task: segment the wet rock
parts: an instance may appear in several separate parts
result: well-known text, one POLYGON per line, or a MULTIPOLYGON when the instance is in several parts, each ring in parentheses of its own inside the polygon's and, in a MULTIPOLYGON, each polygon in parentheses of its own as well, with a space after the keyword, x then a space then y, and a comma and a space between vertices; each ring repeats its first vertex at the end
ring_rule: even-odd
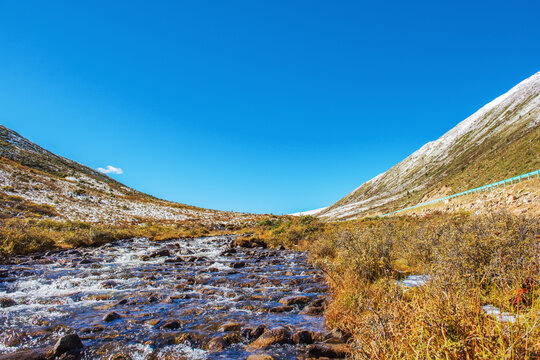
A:
POLYGON ((291 338, 289 330, 283 327, 279 327, 266 331, 259 337, 248 346, 252 348, 262 349, 275 344, 287 344, 291 342, 291 338))
POLYGON ((131 356, 127 354, 115 354, 109 359, 112 360, 132 360, 131 356))
POLYGON ((220 331, 225 332, 238 331, 242 328, 242 324, 238 323, 226 323, 220 327, 220 331))
POLYGON ((224 256, 228 256, 234 254, 238 253, 237 252, 236 249, 232 248, 228 249, 220 253, 222 254, 219 255, 224 256))
POLYGON ((164 334, 159 334, 155 336, 150 340, 149 344, 154 347, 157 348, 161 348, 167 346, 176 344, 176 338, 175 334, 170 333, 166 333, 164 334))
POLYGON ((84 328, 83 327, 80 331, 80 333, 87 333, 85 334, 92 333, 97 333, 102 332, 106 329, 105 326, 101 325, 93 325, 95 326, 84 328))
POLYGON ((275 359, 271 356, 267 354, 262 354, 256 355, 258 354, 255 354, 248 356, 249 357, 245 360, 273 360, 275 359))
POLYGON ((180 257, 174 257, 176 258, 167 259, 166 258, 165 263, 181 263, 185 261, 180 257))
POLYGON ((291 306, 276 306, 278 307, 273 307, 269 309, 268 310, 269 313, 278 313, 289 312, 295 309, 291 306))
POLYGON ((300 314, 314 316, 319 316, 323 314, 324 313, 324 309, 322 306, 318 306, 308 305, 301 311, 300 310, 300 314))
POLYGON ((228 345, 235 344, 241 342, 243 339, 239 332, 233 332, 231 333, 229 333, 222 336, 223 340, 225 340, 228 345))
POLYGON ((32 338, 47 337, 51 335, 52 335, 52 331, 49 329, 36 329, 31 332, 30 335, 32 338))
POLYGON ((310 305, 315 306, 325 306, 328 300, 326 296, 321 296, 323 297, 319 297, 311 302, 310 305))
POLYGON ((19 351, 9 354, 4 355, 0 355, 0 360, 47 360, 48 354, 53 350, 49 348, 44 349, 37 349, 31 350, 19 351))
POLYGON ((223 338, 219 337, 215 337, 210 340, 206 347, 209 351, 219 351, 225 349, 228 345, 228 344, 223 338))
POLYGON ((244 262, 235 262, 231 264, 231 267, 236 269, 238 268, 242 268, 246 266, 246 263, 244 262))
POLYGON ((339 344, 340 343, 344 343, 347 341, 347 337, 345 334, 338 330, 334 329, 326 334, 323 340, 327 343, 335 343, 339 344))
POLYGON ((108 280, 101 283, 101 287, 107 289, 113 288, 119 285, 118 284, 116 281, 112 280, 108 280))
POLYGON ((350 353, 350 349, 347 345, 343 344, 313 344, 308 346, 306 349, 306 355, 310 357, 317 357, 338 358, 344 358, 350 353))
POLYGON ((303 305, 309 302, 310 298, 306 296, 288 296, 279 300, 280 303, 287 306, 294 305, 303 305))
POLYGON ((106 322, 109 322, 117 320, 123 317, 119 314, 115 312, 110 312, 104 316, 102 320, 106 322))
POLYGON ((24 332, 16 332, 9 334, 5 334, 8 336, 4 336, 2 340, 3 345, 7 346, 8 347, 19 347, 25 340, 27 336, 28 335, 24 332))
POLYGON ((17 305, 17 303, 12 299, 7 297, 4 297, 0 298, 0 308, 5 308, 17 305))
POLYGON ((188 343, 192 346, 194 347, 203 348, 205 344, 207 341, 207 337, 204 335, 200 333, 196 332, 184 332, 177 336, 176 335, 175 343, 177 344, 184 343, 188 343))
POLYGON ((295 344, 312 344, 313 342, 313 333, 310 331, 303 330, 295 333, 292 337, 292 342, 295 344))
POLYGON ((164 248, 165 249, 160 249, 148 255, 152 258, 165 257, 166 257, 170 256, 170 252, 168 249, 164 248))
POLYGON ((128 303, 128 300, 126 299, 122 299, 118 301, 113 305, 118 306, 124 305, 128 303))
POLYGON ((64 336, 60 338, 54 346, 53 350, 53 354, 58 357, 65 353, 75 350, 84 348, 82 342, 77 334, 70 334, 64 336))
POLYGON ((256 327, 249 327, 245 328, 242 332, 242 336, 243 336, 249 340, 253 340, 258 338, 259 337, 266 331, 267 327, 263 325, 260 325, 256 327))
POLYGON ((170 319, 166 321, 159 327, 162 329, 167 329, 172 330, 177 329, 181 327, 181 323, 178 320, 174 319, 170 319))
POLYGON ((59 357, 55 358, 58 360, 80 360, 82 359, 82 355, 80 349, 78 350, 73 350, 69 352, 63 354, 59 357))
POLYGON ((233 333, 229 333, 225 335, 219 337, 215 337, 210 340, 207 345, 207 349, 211 351, 219 351, 233 344, 240 343, 243 339, 239 333, 235 332, 233 333))
POLYGON ((151 319, 146 321, 145 320, 145 324, 152 326, 156 326, 160 321, 159 319, 151 319))

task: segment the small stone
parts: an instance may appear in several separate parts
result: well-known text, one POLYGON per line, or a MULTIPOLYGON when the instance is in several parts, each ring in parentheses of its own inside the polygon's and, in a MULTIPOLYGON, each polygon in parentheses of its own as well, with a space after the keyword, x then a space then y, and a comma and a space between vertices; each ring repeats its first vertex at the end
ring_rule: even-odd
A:
POLYGON ((103 317, 103 321, 108 322, 110 322, 121 318, 123 317, 119 314, 115 312, 110 312, 103 317))
POLYGON ((244 262, 235 262, 231 264, 231 267, 236 269, 237 268, 242 268, 246 266, 246 263, 244 262))
POLYGON ((306 296, 288 296, 279 300, 280 303, 287 306, 294 305, 302 305, 308 303, 310 300, 310 298, 306 296))
POLYGON ((277 306, 279 307, 275 307, 268 309, 269 314, 270 313, 280 313, 292 311, 294 308, 291 306, 277 306))
POLYGON ((0 308, 5 308, 17 305, 17 303, 12 299, 7 297, 4 297, 0 298, 0 308))
POLYGON ((161 249, 154 252, 149 255, 152 258, 163 257, 170 256, 170 251, 167 249, 161 249))

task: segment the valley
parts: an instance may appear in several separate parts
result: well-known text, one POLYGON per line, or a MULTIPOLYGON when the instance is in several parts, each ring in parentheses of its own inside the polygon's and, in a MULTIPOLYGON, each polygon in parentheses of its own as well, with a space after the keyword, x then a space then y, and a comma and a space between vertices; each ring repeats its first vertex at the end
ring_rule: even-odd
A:
POLYGON ((532 177, 521 182, 413 208, 407 207, 540 169, 540 72, 490 102, 445 134, 328 207, 287 215, 255 214, 205 209, 160 199, 131 188, 91 168, 52 153, 12 130, 0 125, 0 360, 95 360, 247 359, 252 360, 302 359, 536 359, 540 357, 540 179, 532 177))

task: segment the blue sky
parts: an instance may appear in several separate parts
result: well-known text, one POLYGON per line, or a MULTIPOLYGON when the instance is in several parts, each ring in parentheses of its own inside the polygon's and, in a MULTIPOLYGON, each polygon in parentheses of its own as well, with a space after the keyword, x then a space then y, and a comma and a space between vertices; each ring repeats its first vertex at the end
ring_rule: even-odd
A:
POLYGON ((377 1, 196 1, 4 1, 0 2, 0 123, 54 152, 94 168, 112 166, 123 169, 123 174, 110 175, 133 188, 170 200, 216 209, 280 214, 321 207, 333 203, 365 181, 394 165, 426 142, 434 140, 483 105, 540 69, 539 1, 377 1))

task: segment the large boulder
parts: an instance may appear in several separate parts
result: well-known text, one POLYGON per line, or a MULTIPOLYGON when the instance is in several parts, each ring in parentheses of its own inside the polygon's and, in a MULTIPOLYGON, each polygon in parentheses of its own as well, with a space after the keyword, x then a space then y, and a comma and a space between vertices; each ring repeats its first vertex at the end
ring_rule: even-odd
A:
POLYGON ((59 357, 63 354, 71 351, 81 349, 83 348, 83 344, 81 340, 77 334, 69 334, 62 337, 58 340, 54 346, 53 351, 54 356, 59 357))

